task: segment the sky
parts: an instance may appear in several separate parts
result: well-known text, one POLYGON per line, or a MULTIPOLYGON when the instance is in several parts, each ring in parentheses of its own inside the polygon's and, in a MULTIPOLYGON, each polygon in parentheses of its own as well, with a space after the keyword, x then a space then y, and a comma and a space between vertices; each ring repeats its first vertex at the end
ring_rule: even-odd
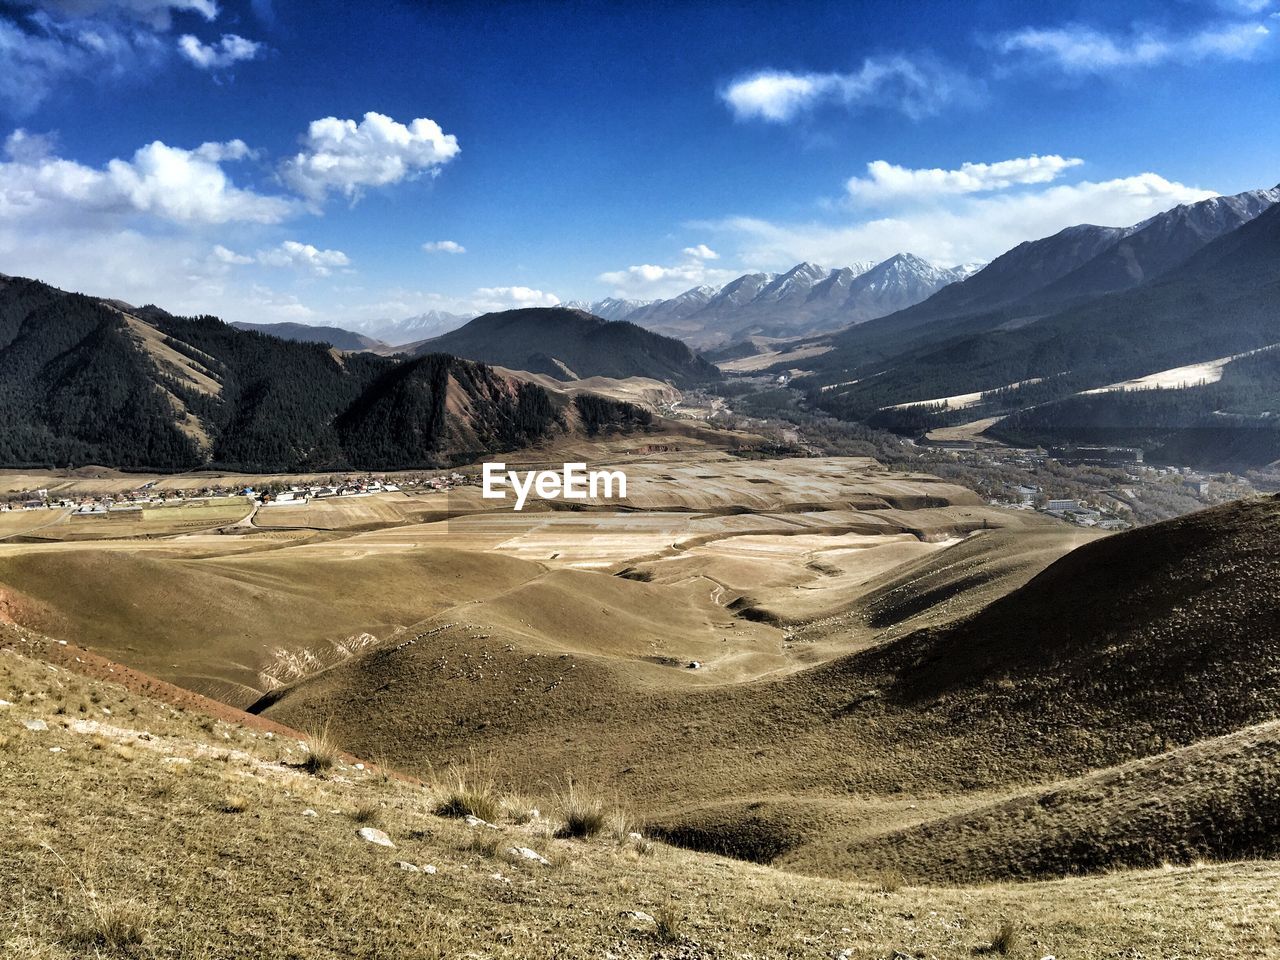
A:
POLYGON ((1280 0, 1142 0, 810 2, 413 2, 402 0, 0 0, 0 271, 183 314, 213 313, 227 320, 351 325, 439 309, 467 313, 609 296, 650 299, 808 260, 831 268, 909 251, 943 266, 989 260, 1015 245, 1081 222, 1125 226, 1183 202, 1277 184, 1280 170, 1280 0))

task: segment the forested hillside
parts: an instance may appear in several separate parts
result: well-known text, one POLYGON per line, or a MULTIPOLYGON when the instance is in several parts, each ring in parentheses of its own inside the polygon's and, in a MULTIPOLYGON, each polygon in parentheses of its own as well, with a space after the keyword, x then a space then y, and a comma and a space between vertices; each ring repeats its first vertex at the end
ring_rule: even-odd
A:
POLYGON ((373 350, 385 350, 388 345, 377 339, 339 327, 314 325, 290 322, 260 324, 237 322, 230 324, 237 329, 254 331, 271 335, 283 339, 304 342, 326 343, 338 349, 348 351, 373 350))
POLYGON ((2 279, 0 291, 0 464, 54 467, 91 464, 176 471, 207 465, 250 471, 377 469, 449 465, 574 430, 594 431, 604 425, 631 430, 647 425, 647 414, 626 404, 596 396, 585 402, 591 416, 582 417, 583 404, 470 361, 433 353, 407 362, 366 353, 339 354, 324 343, 302 343, 235 328, 212 316, 180 318, 152 306, 128 314, 112 305, 29 280, 2 279))

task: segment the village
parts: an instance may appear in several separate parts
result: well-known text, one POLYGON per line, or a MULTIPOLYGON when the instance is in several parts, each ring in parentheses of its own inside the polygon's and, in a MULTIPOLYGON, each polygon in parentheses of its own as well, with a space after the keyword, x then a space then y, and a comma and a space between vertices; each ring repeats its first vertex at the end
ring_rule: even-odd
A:
POLYGON ((127 492, 78 495, 63 493, 46 487, 14 493, 0 501, 0 512, 27 510, 68 510, 75 516, 107 515, 150 508, 196 503, 250 499, 264 508, 280 505, 302 505, 311 501, 332 498, 365 497, 377 494, 410 491, 421 493, 443 492, 478 481, 475 476, 452 472, 446 474, 397 476, 393 479, 385 475, 339 476, 326 477, 323 482, 297 483, 270 481, 258 484, 233 483, 213 483, 192 489, 162 489, 159 480, 150 480, 127 492))

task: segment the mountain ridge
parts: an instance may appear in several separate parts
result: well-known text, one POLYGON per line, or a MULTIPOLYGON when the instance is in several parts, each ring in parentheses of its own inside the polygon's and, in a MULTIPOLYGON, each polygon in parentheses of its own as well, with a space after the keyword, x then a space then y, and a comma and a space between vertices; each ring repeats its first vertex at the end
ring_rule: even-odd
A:
POLYGON ((553 376, 558 379, 583 379, 594 376, 617 377, 641 376, 674 382, 677 386, 720 379, 720 371, 681 342, 627 321, 608 321, 580 310, 561 307, 516 310, 482 315, 457 330, 406 348, 413 355, 429 352, 444 352, 512 369, 553 376))
POLYGON ((783 273, 746 273, 719 287, 697 286, 672 299, 652 302, 626 315, 624 319, 684 340, 697 348, 722 347, 755 335, 781 337, 811 334, 872 320, 916 303, 970 274, 972 265, 944 269, 910 253, 901 253, 880 262, 862 261, 832 270, 804 260, 783 273))

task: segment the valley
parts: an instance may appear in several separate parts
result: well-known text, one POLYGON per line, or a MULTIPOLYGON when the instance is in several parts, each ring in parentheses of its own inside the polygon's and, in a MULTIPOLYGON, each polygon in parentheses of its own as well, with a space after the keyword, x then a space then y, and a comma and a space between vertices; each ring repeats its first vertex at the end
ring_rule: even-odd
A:
POLYGON ((1280 192, 1275 169, 1280 0, 1036 4, 881 0, 304 4, 291 0, 0 0, 0 960, 1280 960, 1280 192))

